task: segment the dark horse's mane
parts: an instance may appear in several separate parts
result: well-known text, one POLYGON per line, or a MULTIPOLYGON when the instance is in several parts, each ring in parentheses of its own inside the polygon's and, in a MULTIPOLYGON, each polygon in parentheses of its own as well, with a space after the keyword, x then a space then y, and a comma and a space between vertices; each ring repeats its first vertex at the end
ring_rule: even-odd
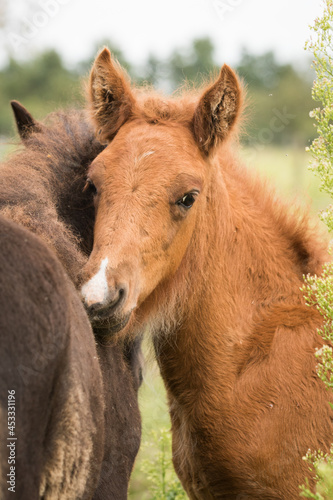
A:
POLYGON ((92 195, 83 191, 85 180, 85 172, 90 163, 104 148, 95 138, 84 112, 73 110, 66 112, 57 112, 49 115, 44 125, 36 122, 34 129, 23 137, 25 148, 11 156, 0 167, 2 181, 0 187, 0 211, 6 216, 42 236, 55 250, 72 279, 84 263, 82 258, 90 254, 93 240, 94 209, 92 195))

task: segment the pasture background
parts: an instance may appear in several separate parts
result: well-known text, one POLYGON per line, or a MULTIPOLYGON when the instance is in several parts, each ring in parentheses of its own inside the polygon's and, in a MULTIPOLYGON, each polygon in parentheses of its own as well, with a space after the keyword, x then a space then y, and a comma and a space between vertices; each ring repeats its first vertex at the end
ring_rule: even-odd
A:
MULTIPOLYGON (((240 155, 253 171, 258 171, 269 178, 283 198, 305 206, 312 202, 311 211, 315 214, 330 202, 318 189, 319 184, 313 173, 308 171, 309 155, 304 151, 316 134, 308 112, 315 106, 310 96, 313 77, 309 60, 304 59, 301 65, 278 58, 272 50, 255 52, 242 48, 234 65, 247 87, 248 103, 246 133, 242 135, 240 155)), ((223 61, 220 55, 220 48, 213 39, 203 36, 187 41, 184 45, 172 47, 164 57, 158 57, 151 51, 139 63, 130 61, 120 47, 110 40, 96 40, 95 46, 91 46, 84 57, 68 63, 59 49, 35 50, 21 54, 9 50, 0 69, 0 157, 5 157, 15 146, 12 139, 15 129, 9 102, 12 98, 20 100, 36 118, 41 119, 50 112, 60 108, 83 105, 82 81, 87 73, 98 48, 107 44, 118 59, 124 65, 135 82, 152 84, 170 94, 187 80, 193 84, 199 84, 207 78, 210 72, 217 72, 223 61)), ((170 426, 164 388, 147 341, 145 349, 147 359, 143 384, 140 390, 140 404, 143 422, 142 444, 132 477, 129 498, 133 500, 154 500, 158 498, 150 490, 151 483, 145 462, 153 462, 159 452, 153 432, 170 426)), ((5 33, 11 21, 9 16, 7 27, 5 17, 0 24, 0 35, 5 33)), ((154 464, 156 474, 165 474, 158 462, 154 464)), ((0 0, 0 10, 10 3, 0 0)), ((158 499, 167 500, 167 495, 161 494, 158 499)))

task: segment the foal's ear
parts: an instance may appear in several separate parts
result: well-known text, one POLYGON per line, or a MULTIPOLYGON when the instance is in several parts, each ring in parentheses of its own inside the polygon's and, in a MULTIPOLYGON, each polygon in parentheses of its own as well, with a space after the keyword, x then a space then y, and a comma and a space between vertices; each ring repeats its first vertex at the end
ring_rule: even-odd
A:
POLYGON ((100 140, 110 141, 125 122, 130 116, 135 102, 131 90, 129 81, 121 67, 116 61, 112 60, 110 51, 105 47, 97 57, 93 65, 90 76, 89 87, 89 97, 91 113, 100 140))
POLYGON ((239 113, 241 105, 241 90, 239 82, 234 72, 226 65, 224 65, 216 82, 205 91, 200 100, 193 117, 193 129, 195 138, 201 150, 208 155, 215 145, 224 140, 233 126, 239 113))
POLYGON ((22 104, 15 100, 12 100, 10 103, 13 111, 18 131, 20 136, 23 141, 29 138, 31 134, 37 132, 41 132, 42 130, 41 126, 32 116, 22 104))

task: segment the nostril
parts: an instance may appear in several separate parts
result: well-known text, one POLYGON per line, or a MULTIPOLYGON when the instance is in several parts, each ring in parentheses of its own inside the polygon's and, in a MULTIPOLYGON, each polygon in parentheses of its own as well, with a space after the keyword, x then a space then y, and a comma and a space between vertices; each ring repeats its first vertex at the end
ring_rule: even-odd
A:
POLYGON ((109 293, 109 301, 108 306, 114 311, 120 307, 120 306, 124 301, 127 294, 126 289, 123 285, 118 288, 114 289, 112 296, 109 293))
POLYGON ((97 312, 105 308, 105 305, 101 302, 96 302, 98 303, 94 303, 86 307, 87 310, 89 314, 92 314, 97 312))
POLYGON ((122 285, 109 290, 105 301, 101 302, 101 301, 88 304, 86 302, 86 308, 88 313, 90 317, 101 318, 111 316, 117 313, 122 306, 125 301, 128 294, 128 290, 126 285, 122 285))

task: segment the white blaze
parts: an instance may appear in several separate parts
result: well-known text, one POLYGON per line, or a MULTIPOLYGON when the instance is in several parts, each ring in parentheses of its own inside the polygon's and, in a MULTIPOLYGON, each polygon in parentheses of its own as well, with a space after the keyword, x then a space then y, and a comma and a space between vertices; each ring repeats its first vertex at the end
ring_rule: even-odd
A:
POLYGON ((155 151, 151 150, 149 151, 148 151, 142 154, 138 159, 138 160, 142 160, 142 159, 147 157, 155 153, 155 151))
POLYGON ((86 283, 82 286, 81 293, 85 301, 88 306, 95 303, 102 303, 106 300, 108 292, 108 286, 106 274, 106 271, 108 263, 108 259, 106 256, 102 261, 98 272, 86 283))

